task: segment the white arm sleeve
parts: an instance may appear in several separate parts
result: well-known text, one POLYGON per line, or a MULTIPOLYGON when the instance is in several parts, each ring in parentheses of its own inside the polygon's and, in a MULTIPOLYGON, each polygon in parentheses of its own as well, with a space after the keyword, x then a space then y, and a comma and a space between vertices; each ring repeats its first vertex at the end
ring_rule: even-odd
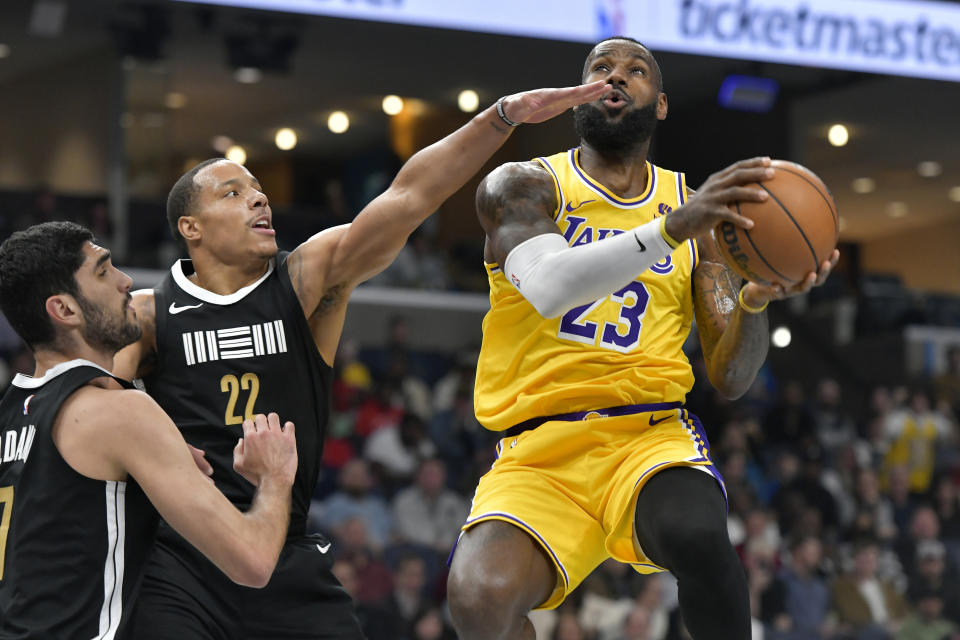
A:
POLYGON ((570 248, 563 236, 553 233, 539 235, 522 242, 508 254, 504 262, 504 274, 545 319, 556 317, 577 306, 590 303, 614 292, 626 285, 640 274, 672 253, 674 249, 661 232, 662 220, 657 219, 628 231, 599 241, 570 248))

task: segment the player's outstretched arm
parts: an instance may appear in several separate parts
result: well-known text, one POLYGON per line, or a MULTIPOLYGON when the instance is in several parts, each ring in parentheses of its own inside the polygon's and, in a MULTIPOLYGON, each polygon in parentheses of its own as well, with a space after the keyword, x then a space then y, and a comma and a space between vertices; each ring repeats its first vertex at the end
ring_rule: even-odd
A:
POLYGON ((239 511, 198 469, 179 431, 157 404, 143 393, 131 390, 117 391, 87 387, 75 393, 61 411, 54 432, 56 445, 66 461, 81 474, 101 480, 125 480, 128 474, 136 480, 163 518, 234 581, 245 586, 262 587, 269 581, 276 564, 289 525, 290 495, 297 464, 296 447, 293 425, 289 422, 282 430, 276 414, 244 422, 244 437, 239 457, 235 457, 244 475, 257 484, 258 490, 251 508, 245 513, 239 511))
MULTIPOLYGON (((484 110, 465 125, 439 141, 419 151, 405 163, 387 190, 364 208, 352 223, 322 232, 299 247, 291 257, 290 273, 308 318, 323 298, 333 291, 347 294, 352 287, 385 269, 394 259, 411 233, 451 195, 466 183, 507 139, 513 129, 498 114, 495 105, 484 110), (298 283, 298 272, 303 274, 298 283)), ((538 89, 508 96, 501 104, 506 118, 516 123, 532 123, 545 121, 579 104, 597 99, 610 88, 604 82, 565 88, 538 89)))

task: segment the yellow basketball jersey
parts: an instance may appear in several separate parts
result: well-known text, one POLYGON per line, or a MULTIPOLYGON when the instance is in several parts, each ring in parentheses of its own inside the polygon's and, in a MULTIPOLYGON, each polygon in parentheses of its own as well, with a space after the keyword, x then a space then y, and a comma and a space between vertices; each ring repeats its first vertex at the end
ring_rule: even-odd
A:
MULTIPOLYGON (((486 428, 498 431, 537 417, 633 404, 683 401, 693 382, 692 370, 681 348, 690 331, 693 315, 691 279, 697 260, 696 242, 691 239, 622 289, 605 298, 571 310, 559 318, 544 319, 505 276, 498 264, 487 264, 491 308, 483 320, 483 340, 478 365, 474 400, 476 417, 486 428)), ((590 177, 579 164, 579 148, 537 160, 553 176, 559 205, 554 217, 570 246, 577 246, 623 232, 672 211, 686 200, 685 176, 647 163, 647 189, 642 195, 624 200, 590 177)))

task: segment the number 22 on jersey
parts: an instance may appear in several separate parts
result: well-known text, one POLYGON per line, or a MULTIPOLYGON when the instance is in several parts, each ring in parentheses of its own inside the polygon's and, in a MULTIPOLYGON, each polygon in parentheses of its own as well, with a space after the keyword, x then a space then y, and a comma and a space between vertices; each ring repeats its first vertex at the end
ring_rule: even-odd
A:
POLYGON ((628 285, 608 297, 613 301, 620 304, 620 312, 617 322, 604 322, 602 331, 598 323, 586 320, 587 316, 608 298, 603 298, 587 305, 576 307, 564 314, 559 325, 558 334, 559 338, 591 345, 597 344, 598 332, 600 336, 599 347, 626 353, 635 348, 639 343, 643 317, 649 301, 649 293, 641 281, 632 281, 628 285))
POLYGON ((220 381, 221 392, 229 394, 225 414, 225 425, 240 425, 245 419, 253 419, 255 412, 254 407, 260 388, 260 381, 256 374, 247 372, 241 375, 239 379, 236 375, 230 374, 224 375, 220 381), (241 390, 249 392, 247 398, 243 415, 236 415, 237 404, 241 390))

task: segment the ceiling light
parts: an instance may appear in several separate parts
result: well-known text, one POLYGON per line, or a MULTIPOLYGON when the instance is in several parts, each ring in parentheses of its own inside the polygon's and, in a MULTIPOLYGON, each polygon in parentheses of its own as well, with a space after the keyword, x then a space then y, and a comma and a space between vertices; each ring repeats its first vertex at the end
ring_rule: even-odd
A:
POLYGON ((219 153, 225 154, 229 148, 233 146, 234 144, 233 140, 229 137, 225 135, 217 135, 211 141, 211 147, 219 153))
POLYGON ((949 199, 954 202, 960 202, 960 186, 954 186, 949 190, 948 195, 949 199))
POLYGON ((874 179, 868 177, 856 178, 851 184, 851 187, 854 192, 860 194, 865 194, 873 192, 876 188, 876 183, 874 179))
POLYGON ((239 67, 234 72, 234 78, 237 82, 245 84, 254 84, 259 82, 262 78, 262 73, 257 67, 239 67))
POLYGON ((187 102, 187 98, 184 94, 177 92, 170 92, 166 94, 164 102, 165 106, 170 109, 180 109, 186 106, 187 102))
POLYGON ((925 161, 918 164, 916 170, 921 177, 930 178, 936 177, 942 174, 942 166, 939 162, 933 161, 925 161))
POLYGON ((225 156, 227 159, 241 165, 244 165, 247 159, 247 154, 244 148, 238 145, 235 145, 226 150, 225 156))
POLYGON ((403 99, 395 95, 388 95, 383 98, 382 105, 383 111, 388 115, 397 115, 404 109, 404 103, 403 99))
POLYGON ((785 326, 779 326, 772 331, 771 338, 771 342, 774 347, 781 348, 785 348, 791 343, 792 337, 790 329, 785 326))
POLYGON ((330 114, 327 121, 327 125, 330 131, 336 134, 340 134, 345 132, 349 129, 350 123, 349 118, 345 112, 341 111, 335 111, 330 114))
POLYGON ((275 143, 278 148, 285 151, 293 149, 297 145, 298 139, 296 134, 291 128, 283 128, 278 130, 275 136, 275 143))
POLYGON ((9 45, 0 43, 0 59, 5 58, 9 56, 11 52, 9 45))
POLYGON ((479 105, 479 97, 476 91, 468 89, 460 92, 458 96, 458 105, 461 111, 468 113, 476 111, 479 105))
POLYGON ((907 215, 908 211, 908 208, 906 203, 899 201, 888 202, 886 209, 887 215, 893 218, 901 218, 907 215))
POLYGON ((828 131, 828 140, 830 144, 836 147, 840 147, 846 145, 849 139, 849 131, 843 124, 833 124, 828 131))

